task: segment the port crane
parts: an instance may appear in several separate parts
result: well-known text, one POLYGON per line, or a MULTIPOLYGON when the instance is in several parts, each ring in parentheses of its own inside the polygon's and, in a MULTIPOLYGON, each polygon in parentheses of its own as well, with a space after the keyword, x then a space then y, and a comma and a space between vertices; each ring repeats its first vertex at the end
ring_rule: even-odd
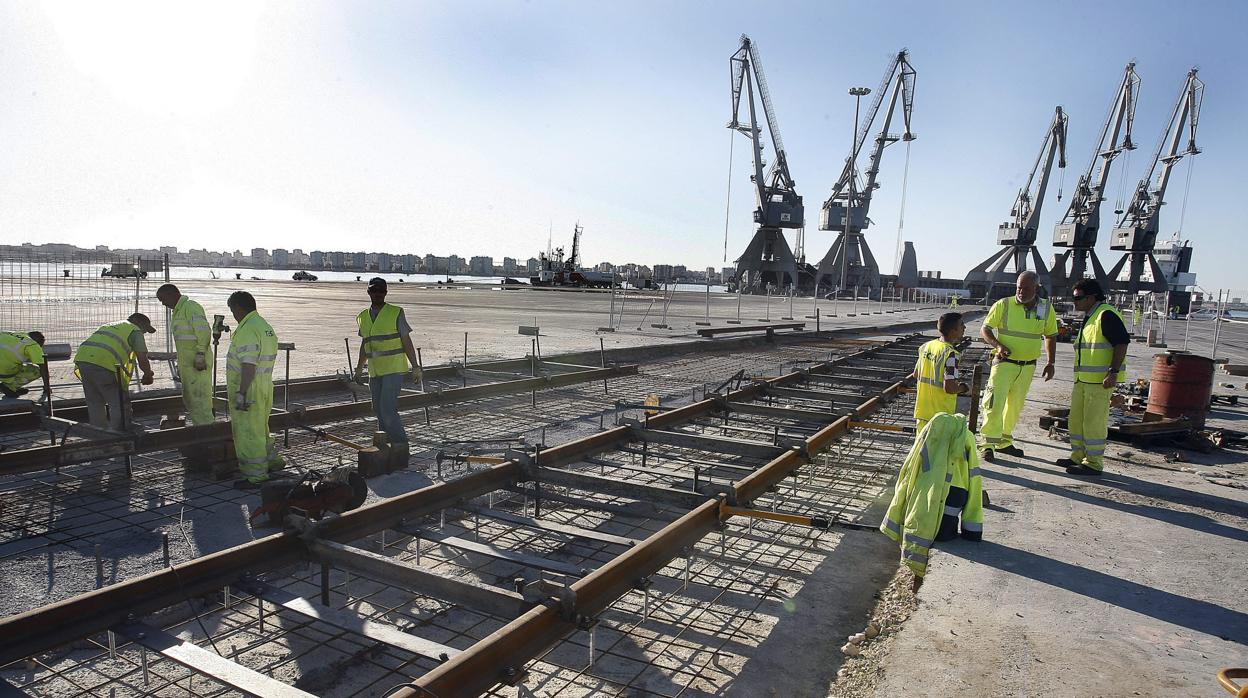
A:
POLYGON ((871 222, 868 216, 873 192, 881 186, 877 180, 884 147, 899 141, 912 142, 911 120, 916 72, 909 61, 908 51, 904 49, 892 56, 871 104, 858 127, 843 170, 821 210, 820 230, 838 231, 838 236, 818 266, 815 279, 816 295, 822 279, 828 277, 835 279, 838 291, 851 287, 879 288, 881 284, 878 265, 862 233, 871 222), (881 129, 875 139, 866 172, 866 183, 860 187, 856 164, 857 158, 887 95, 888 102, 881 129), (901 102, 904 131, 900 136, 889 132, 898 103, 901 102))
POLYGON ((1100 139, 1085 173, 1081 175, 1075 187, 1068 210, 1055 227, 1053 242, 1054 246, 1069 249, 1055 257, 1051 277, 1053 294, 1061 296, 1069 296, 1071 286, 1086 276, 1089 270, 1104 289, 1108 287, 1108 279, 1095 251, 1100 222, 1100 205, 1105 199, 1105 193, 1114 160, 1122 153, 1133 150, 1132 131, 1140 81, 1135 71, 1135 62, 1127 65, 1102 130, 1100 139))
POLYGON ((1027 270, 1029 257, 1042 287, 1050 289, 1050 275, 1035 245, 1040 217, 1054 162, 1063 170, 1066 165, 1066 141, 1068 118, 1061 106, 1057 106, 1051 123, 1046 131, 1042 146, 1028 178, 1019 191, 1010 213, 1012 218, 998 226, 998 242, 1004 248, 971 270, 965 280, 965 285, 971 292, 972 297, 992 298, 999 285, 1012 287, 1015 281, 1014 275, 1027 270), (1012 263, 1013 273, 1005 270, 1012 263))
POLYGON ((1148 172, 1139 182, 1131 200, 1111 239, 1111 250, 1126 252, 1110 272, 1111 288, 1133 296, 1140 291, 1165 292, 1169 289, 1168 282, 1153 253, 1158 232, 1160 211, 1174 165, 1185 156, 1199 154, 1195 139, 1205 84, 1197 77, 1198 68, 1191 68, 1187 76, 1166 128, 1160 139, 1148 172), (1152 185, 1154 173, 1157 182, 1152 185), (1186 134, 1186 147, 1182 143, 1186 134), (1145 280, 1145 267, 1149 276, 1145 280))
POLYGON ((751 180, 755 187, 757 204, 752 217, 758 227, 746 249, 735 262, 738 287, 742 292, 755 293, 766 292, 768 283, 778 289, 787 286, 795 289, 798 279, 797 261, 783 233, 784 229, 802 229, 804 225, 804 210, 801 196, 797 194, 789 169, 786 153, 756 45, 748 36, 742 34, 740 46, 730 59, 732 96, 732 118, 727 127, 748 137, 751 141, 753 168, 751 180), (765 174, 764 146, 758 121, 755 95, 756 87, 774 152, 774 160, 765 174), (743 97, 748 109, 748 123, 741 122, 743 97))

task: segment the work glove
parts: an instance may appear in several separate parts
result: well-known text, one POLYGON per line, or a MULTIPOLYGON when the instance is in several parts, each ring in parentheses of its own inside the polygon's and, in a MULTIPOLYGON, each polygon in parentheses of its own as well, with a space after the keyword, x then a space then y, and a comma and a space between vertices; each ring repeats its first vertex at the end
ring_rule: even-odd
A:
POLYGON ((154 374, 150 371, 143 374, 140 381, 141 385, 149 385, 153 384, 154 380, 154 374))
POLYGON ((250 405, 247 401, 246 394, 242 392, 236 392, 234 400, 234 409, 237 411, 247 411, 250 405))
POLYGON ((411 375, 413 382, 419 384, 423 377, 423 369, 418 366, 413 366, 411 370, 411 375))
POLYGON ((364 378, 365 374, 363 368, 357 367, 352 377, 352 381, 360 386, 365 384, 364 378))
POLYGON ((195 356, 193 363, 194 369, 198 371, 202 371, 206 370, 206 361, 205 356, 203 352, 198 352, 195 356))

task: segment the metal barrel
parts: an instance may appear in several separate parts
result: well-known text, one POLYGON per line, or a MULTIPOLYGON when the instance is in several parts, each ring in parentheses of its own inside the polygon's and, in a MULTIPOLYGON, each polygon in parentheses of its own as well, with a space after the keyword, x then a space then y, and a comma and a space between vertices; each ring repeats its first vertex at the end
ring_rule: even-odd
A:
POLYGON ((1211 400, 1214 361, 1210 358, 1180 351, 1171 351, 1154 355, 1147 412, 1169 418, 1188 417, 1196 428, 1203 428, 1211 400))

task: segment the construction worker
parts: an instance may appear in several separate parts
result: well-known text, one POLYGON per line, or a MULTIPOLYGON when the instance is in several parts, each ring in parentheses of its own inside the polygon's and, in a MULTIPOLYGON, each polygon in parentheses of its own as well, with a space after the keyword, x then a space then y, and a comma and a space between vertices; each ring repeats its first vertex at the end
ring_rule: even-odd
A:
POLYGON ((975 541, 982 540, 983 519, 980 470, 976 456, 975 438, 964 415, 941 413, 934 416, 913 445, 900 471, 892 500, 880 528, 881 532, 901 545, 902 562, 914 572, 916 590, 926 572, 930 549, 934 543, 959 537, 959 517, 961 525, 960 537, 975 541))
POLYGON ((1019 274, 1016 281, 1016 296, 999 299, 990 309, 981 329, 981 338, 995 349, 988 386, 983 395, 981 409, 984 419, 980 434, 981 461, 993 462, 995 452, 1021 457, 1024 453, 1013 441, 1012 433, 1018 421, 1033 379, 1042 344, 1048 361, 1041 372, 1045 382, 1053 379, 1056 347, 1057 317, 1050 300, 1038 297, 1039 283, 1035 272, 1029 270, 1019 274))
POLYGON ((146 314, 134 313, 124 322, 102 326, 80 345, 74 357, 75 372, 82 382, 90 425, 121 432, 130 422, 130 410, 128 388, 133 368, 136 362, 142 373, 140 384, 151 385, 154 377, 147 355, 147 348, 143 335, 156 332, 146 314))
POLYGON ((1104 302, 1105 296, 1100 284, 1092 279, 1084 279, 1074 285, 1071 296, 1076 308, 1086 315, 1074 343, 1075 352, 1074 383, 1068 420, 1071 456, 1057 461, 1069 474, 1098 476, 1102 473, 1111 397, 1117 384, 1125 380, 1126 358, 1130 338, 1119 310, 1104 302))
POLYGON ((931 418, 938 413, 957 413, 957 395, 969 391, 969 387, 957 380, 959 353, 954 345, 961 340, 966 330, 962 313, 951 312, 941 315, 936 326, 942 338, 931 340, 920 347, 918 360, 910 377, 917 379, 916 396, 914 414, 916 421, 916 433, 921 432, 931 418))
POLYGON ((233 483, 237 489, 255 489, 269 478, 269 471, 284 468, 284 459, 277 454, 275 443, 269 430, 269 420, 273 399, 272 375, 277 357, 278 338, 272 328, 256 311, 256 302, 252 294, 238 290, 228 297, 227 304, 237 324, 232 334, 227 357, 226 375, 229 398, 229 412, 235 452, 243 479, 233 483))
POLYGON ((198 426, 213 423, 212 399, 213 385, 212 356, 209 350, 211 339, 211 329, 201 305, 181 294, 177 286, 165 283, 157 290, 157 298, 164 306, 172 311, 171 323, 176 353, 177 367, 182 387, 182 395, 187 416, 192 424, 198 426))
POLYGON ((45 343, 45 337, 41 332, 33 331, 28 333, 8 332, 0 332, 0 394, 5 398, 15 398, 23 396, 30 391, 25 386, 41 376, 43 383, 42 399, 47 399, 51 396, 50 379, 46 360, 42 348, 45 343))
POLYGON ((959 297, 955 294, 951 294, 949 298, 949 308, 957 308, 959 305, 959 297))
POLYGON ((356 382, 361 382, 365 363, 367 363, 372 404, 380 430, 385 432, 391 445, 398 450, 400 459, 405 461, 408 447, 408 437, 398 411, 398 400, 404 380, 410 370, 414 381, 419 381, 421 371, 414 347, 410 338, 411 329, 401 308, 385 302, 388 288, 385 278, 375 277, 368 282, 367 289, 371 305, 357 315, 357 325, 362 342, 355 372, 356 382))

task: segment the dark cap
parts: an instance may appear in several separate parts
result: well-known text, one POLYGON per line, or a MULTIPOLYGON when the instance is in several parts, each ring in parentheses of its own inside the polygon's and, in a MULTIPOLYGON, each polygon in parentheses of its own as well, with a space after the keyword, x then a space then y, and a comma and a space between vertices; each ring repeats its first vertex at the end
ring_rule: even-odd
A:
POLYGON ((368 281, 367 288, 369 292, 376 291, 386 291, 388 287, 386 279, 379 277, 374 277, 368 281))
POLYGON ((156 331, 152 324, 150 319, 144 313, 134 313, 128 317, 128 321, 134 324, 138 327, 145 333, 155 333, 156 331))

